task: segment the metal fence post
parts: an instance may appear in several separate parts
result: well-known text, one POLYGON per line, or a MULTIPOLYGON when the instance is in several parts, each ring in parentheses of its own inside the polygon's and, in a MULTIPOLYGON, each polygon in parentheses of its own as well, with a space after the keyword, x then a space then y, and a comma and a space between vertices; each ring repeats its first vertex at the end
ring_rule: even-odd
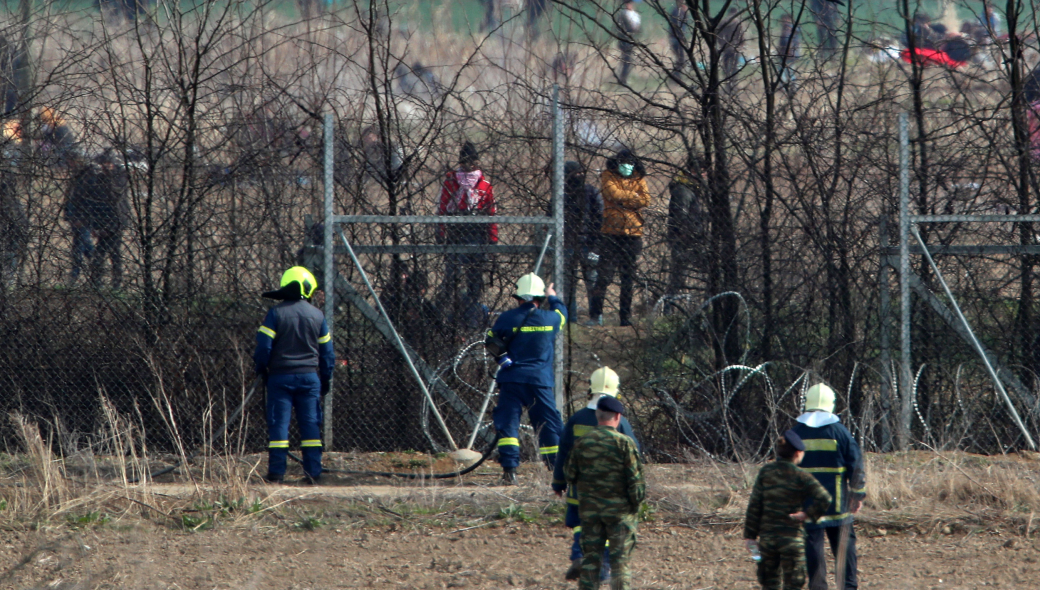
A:
MULTIPOLYGON (((566 278, 564 270, 565 243, 564 230, 564 194, 563 190, 564 174, 564 145, 562 115, 559 103, 559 86, 554 83, 552 106, 553 111, 552 128, 553 174, 552 178, 554 230, 553 272, 555 287, 558 293, 565 295, 567 292, 566 278)), ((554 387, 557 406, 563 416, 565 411, 566 399, 563 385, 564 351, 564 334, 562 330, 558 333, 555 344, 554 365, 555 382, 554 387)), ((573 322, 575 318, 568 318, 568 322, 573 322)), ((569 325, 563 328, 570 330, 569 325)))
MULTIPOLYGON (((334 336, 334 316, 335 278, 333 241, 334 205, 333 114, 326 113, 324 119, 324 228, 323 243, 324 265, 323 291, 325 295, 324 312, 330 336, 334 336)), ((325 449, 331 449, 333 442, 333 410, 334 388, 330 388, 323 401, 324 427, 323 437, 325 449)), ((333 371, 333 386, 335 371, 333 371)))
POLYGON ((897 428, 897 446, 901 451, 909 447, 912 404, 911 337, 910 329, 911 319, 911 308, 909 275, 910 271, 909 248, 910 230, 909 207, 909 154, 908 117, 906 113, 900 113, 899 119, 900 165, 899 236, 900 268, 899 276, 900 284, 900 303, 901 307, 900 320, 901 350, 900 371, 900 401, 897 428))

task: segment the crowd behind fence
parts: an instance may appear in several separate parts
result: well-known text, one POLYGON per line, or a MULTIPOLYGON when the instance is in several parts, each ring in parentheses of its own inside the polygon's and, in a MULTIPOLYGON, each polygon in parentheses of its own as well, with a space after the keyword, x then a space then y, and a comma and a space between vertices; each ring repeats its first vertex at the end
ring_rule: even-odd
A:
MULTIPOLYGON (((671 4, 648 2, 642 18, 660 33, 618 31, 612 20, 591 21, 565 2, 552 3, 553 33, 532 38, 513 20, 478 38, 415 26, 413 13, 348 7, 301 21, 269 17, 263 7, 233 2, 211 14, 160 3, 169 16, 142 23, 99 20, 91 14, 33 14, 35 36, 25 51, 0 51, 9 97, 1 148, 0 410, 36 419, 64 451, 106 451, 107 403, 132 426, 142 450, 161 454, 197 448, 241 405, 253 382, 253 337, 268 305, 260 296, 294 263, 309 266, 336 301, 332 451, 445 450, 430 409, 343 247, 353 243, 390 320, 423 365, 421 371, 456 437, 466 440, 495 368, 480 344, 489 322, 510 306, 514 279, 530 269, 549 228, 534 225, 344 224, 336 228, 335 277, 323 273, 323 115, 334 115, 334 214, 547 216, 551 211, 551 87, 560 84, 565 132, 564 231, 552 247, 564 249, 565 298, 571 316, 564 343, 564 414, 584 405, 590 371, 607 363, 622 375, 622 395, 651 459, 680 461, 696 455, 743 459, 767 452, 769 436, 797 416, 803 389, 822 379, 839 391, 841 416, 868 451, 918 445, 1001 453, 1024 444, 973 352, 921 296, 913 300, 913 388, 899 389, 895 367, 881 362, 880 325, 890 322, 880 280, 896 295, 894 274, 879 273, 899 193, 898 113, 910 112, 910 191, 915 213, 1035 213, 1038 195, 1033 149, 1036 36, 1022 15, 1003 15, 1003 31, 940 37, 920 19, 871 24, 850 5, 775 61, 782 11, 808 22, 795 5, 737 3, 737 14, 704 21, 699 5, 676 18, 671 4), (878 58, 884 32, 905 32, 907 48, 957 52, 970 40, 971 58, 954 65, 878 58), (896 411, 907 394, 913 411, 908 421, 896 411)), ((1032 433, 1040 426, 1035 256, 980 253, 935 256, 977 334, 1024 386, 1012 399, 1032 433)), ((1036 244, 1031 226, 920 225, 924 240, 935 245, 1036 244)), ((261 451, 266 443, 263 403, 257 397, 216 443, 218 450, 261 451)), ((926 291, 939 291, 924 260, 914 263, 926 291)), ((5 419, 0 434, 11 452, 19 448, 14 426, 5 419)), ((11 21, 1 33, 16 47, 24 23, 11 21)))

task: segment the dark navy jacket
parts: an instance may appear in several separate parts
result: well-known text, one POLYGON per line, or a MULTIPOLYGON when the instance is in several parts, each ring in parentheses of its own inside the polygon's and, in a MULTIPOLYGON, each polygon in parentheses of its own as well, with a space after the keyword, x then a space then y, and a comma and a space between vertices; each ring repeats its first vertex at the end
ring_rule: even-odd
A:
POLYGON ((257 332, 254 356, 255 369, 259 373, 282 374, 318 373, 321 380, 326 382, 331 379, 335 358, 331 336, 322 313, 306 300, 283 301, 271 308, 257 332))
POLYGON ((791 429, 802 438, 806 446, 805 456, 799 467, 809 472, 823 485, 834 500, 825 515, 813 523, 805 522, 805 528, 810 529, 839 526, 846 523, 852 516, 848 511, 848 502, 850 497, 862 500, 866 494, 866 482, 862 451, 849 431, 839 422, 815 428, 799 422, 791 429))
MULTIPOLYGON (((554 468, 552 487, 553 491, 562 491, 568 488, 564 476, 564 467, 576 440, 589 431, 596 427, 598 423, 594 409, 586 407, 573 414, 566 424, 560 440, 554 468)), ((626 417, 622 416, 618 428, 618 432, 632 438, 639 447, 632 428, 626 417)), ((570 489, 568 492, 567 503, 577 505, 578 501, 574 489, 570 489)))
POLYGON ((555 383, 553 367, 555 338, 560 329, 566 324, 566 307, 560 299, 554 296, 548 298, 552 311, 536 309, 525 321, 525 317, 535 304, 527 303, 502 313, 490 331, 500 338, 513 338, 509 347, 509 356, 514 363, 510 366, 499 370, 496 379, 497 383, 516 383, 534 385, 544 387, 553 387, 555 383))

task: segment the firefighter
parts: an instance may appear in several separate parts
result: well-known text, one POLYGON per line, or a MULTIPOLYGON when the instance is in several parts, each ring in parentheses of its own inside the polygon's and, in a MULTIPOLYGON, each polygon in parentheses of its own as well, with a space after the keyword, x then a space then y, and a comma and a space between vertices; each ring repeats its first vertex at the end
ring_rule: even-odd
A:
POLYGON ((269 310, 257 334, 257 344, 254 356, 256 372, 265 380, 267 387, 267 402, 266 415, 269 434, 269 462, 266 480, 273 483, 281 483, 285 474, 289 444, 288 435, 291 413, 295 409, 300 436, 306 483, 317 483, 322 472, 322 449, 321 432, 322 416, 321 399, 329 390, 335 358, 331 336, 322 312, 309 302, 318 284, 312 273, 303 267, 297 266, 286 270, 281 278, 280 289, 264 293, 263 297, 283 301, 269 310))
MULTIPOLYGON (((564 467, 576 440, 597 426, 596 409, 599 398, 606 396, 618 398, 619 380, 617 373, 608 367, 601 367, 593 372, 590 378, 589 402, 586 407, 574 413, 565 425, 560 441, 551 487, 560 498, 567 491, 567 508, 565 518, 565 525, 573 530, 573 543, 571 549, 571 566, 565 574, 565 580, 577 580, 580 575, 583 552, 581 548, 581 523, 578 513, 578 501, 576 488, 567 486, 564 475, 564 467)), ((627 419, 623 415, 616 431, 635 440, 633 429, 627 419)), ((604 572, 610 571, 608 557, 605 553, 603 565, 604 572)), ((603 578, 609 577, 604 573, 603 578)))
POLYGON ((835 405, 835 392, 825 384, 818 384, 809 388, 806 394, 805 413, 798 417, 793 431, 804 441, 806 453, 801 467, 812 474, 826 489, 833 499, 826 512, 820 519, 805 522, 806 552, 810 590, 827 590, 825 546, 825 536, 834 557, 838 560, 843 527, 847 527, 848 534, 845 540, 845 565, 844 580, 836 581, 837 590, 854 590, 858 588, 857 569, 856 536, 853 527, 853 515, 859 511, 866 494, 866 479, 862 452, 852 435, 833 412, 835 405))
POLYGON ((488 342, 495 339, 504 345, 496 356, 499 367, 496 378, 500 393, 493 415, 494 425, 500 436, 498 443, 499 460, 503 470, 503 485, 517 484, 516 473, 520 458, 518 432, 522 411, 526 406, 533 427, 539 434, 539 453, 548 466, 554 466, 562 420, 556 405, 554 393, 554 350, 556 336, 567 322, 566 305, 557 296, 552 283, 546 288, 544 282, 534 272, 523 276, 517 281, 514 296, 520 303, 516 308, 502 313, 488 334, 488 342), (541 303, 548 299, 550 310, 540 309, 541 303))

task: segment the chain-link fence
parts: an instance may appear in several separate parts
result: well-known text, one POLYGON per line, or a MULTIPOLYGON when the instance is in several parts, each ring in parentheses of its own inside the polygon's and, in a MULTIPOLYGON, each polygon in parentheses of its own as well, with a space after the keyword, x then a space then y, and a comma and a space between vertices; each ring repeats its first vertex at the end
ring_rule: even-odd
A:
MULTIPOLYGON (((439 31, 423 29, 414 9, 371 3, 300 21, 270 17, 262 5, 231 2, 222 17, 168 7, 170 17, 114 22, 79 13, 33 13, 35 36, 23 45, 24 21, 7 23, 0 65, 8 95, 0 183, 4 289, 0 293, 0 409, 39 421, 62 450, 109 450, 111 411, 132 426, 143 453, 199 449, 216 432, 218 451, 261 451, 267 440, 261 396, 221 430, 252 388, 254 334, 269 304, 259 297, 289 265, 306 264, 335 296, 335 386, 329 422, 332 451, 445 450, 447 441, 343 242, 350 243, 457 443, 488 430, 489 413, 478 421, 496 367, 480 343, 497 314, 510 308, 514 279, 530 270, 551 226, 522 224, 337 223, 334 278, 324 276, 324 113, 334 120, 334 214, 342 216, 552 216, 552 84, 560 85, 565 136, 564 235, 550 246, 563 249, 564 298, 571 312, 562 350, 564 415, 585 404, 588 374, 603 363, 618 369, 636 429, 654 460, 683 460, 692 454, 745 458, 765 452, 770 436, 797 416, 803 389, 821 378, 836 386, 843 420, 870 451, 918 444, 996 453, 1025 444, 975 356, 924 295, 913 299, 913 388, 897 386, 896 271, 878 272, 895 243, 880 238, 882 221, 895 217, 900 187, 897 113, 910 112, 909 192, 914 213, 1034 213, 1037 209, 1035 38, 1025 34, 970 37, 968 58, 955 64, 900 58, 894 32, 906 33, 905 50, 945 46, 909 19, 889 22, 850 5, 823 49, 808 29, 798 52, 776 50, 785 11, 811 25, 810 5, 740 4, 735 20, 705 19, 699 6, 676 18, 670 5, 648 2, 643 37, 613 27, 613 7, 592 5, 598 20, 566 3, 554 3, 552 34, 533 39, 511 22, 478 41, 451 32, 443 14, 432 17, 439 31)), ((928 244, 980 246, 970 253, 939 250, 936 259, 981 340, 1022 385, 1010 393, 1029 430, 1037 432, 1035 252, 993 253, 983 245, 1036 246, 1030 224, 920 226, 928 244)), ((914 259, 923 294, 938 288, 930 268, 914 259)), ((12 452, 20 443, 6 420, 0 434, 12 452)))

